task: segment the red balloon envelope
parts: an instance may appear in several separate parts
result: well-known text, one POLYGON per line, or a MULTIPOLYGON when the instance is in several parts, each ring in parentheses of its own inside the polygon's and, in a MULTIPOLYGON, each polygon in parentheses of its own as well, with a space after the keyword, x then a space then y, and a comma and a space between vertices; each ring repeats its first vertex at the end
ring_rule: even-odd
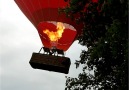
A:
POLYGON ((68 2, 66 2, 63 0, 15 0, 15 1, 21 10, 30 21, 36 28, 37 29, 42 42, 45 48, 46 47, 51 48, 51 42, 48 36, 44 33, 43 34, 43 30, 45 30, 47 29, 51 31, 55 32, 57 31, 56 22, 62 22, 65 27, 64 32, 63 31, 62 36, 58 41, 56 48, 61 49, 65 51, 68 49, 75 39, 75 37, 76 37, 80 34, 82 30, 81 31, 82 27, 82 24, 77 24, 71 20, 72 19, 66 17, 65 13, 63 13, 59 14, 58 10, 60 9, 58 8, 65 8, 68 4, 68 2))

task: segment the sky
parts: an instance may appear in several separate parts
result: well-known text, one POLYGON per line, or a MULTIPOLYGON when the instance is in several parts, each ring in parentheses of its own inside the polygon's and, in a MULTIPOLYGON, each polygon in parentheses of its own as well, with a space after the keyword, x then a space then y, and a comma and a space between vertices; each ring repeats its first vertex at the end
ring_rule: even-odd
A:
POLYGON ((83 50, 87 48, 78 44, 78 41, 75 41, 71 46, 66 53, 66 57, 69 57, 71 60, 71 64, 69 72, 69 74, 58 73, 56 72, 52 72, 44 70, 34 69, 30 66, 29 62, 33 52, 38 52, 42 46, 42 44, 37 31, 36 29, 24 15, 20 10, 13 0, 0 0, 0 90, 64 90, 65 88, 66 76, 71 77, 77 77, 78 75, 82 70, 82 66, 76 70, 74 62, 75 64, 75 60, 79 60, 79 57, 82 49, 83 50))

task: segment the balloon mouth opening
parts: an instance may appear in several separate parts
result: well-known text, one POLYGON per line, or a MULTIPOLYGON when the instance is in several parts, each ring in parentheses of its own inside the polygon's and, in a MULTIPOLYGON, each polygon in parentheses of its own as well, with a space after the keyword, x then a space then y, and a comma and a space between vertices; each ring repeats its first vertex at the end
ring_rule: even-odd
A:
POLYGON ((46 34, 50 41, 52 49, 54 47, 55 49, 58 43, 58 41, 61 37, 62 39, 62 35, 64 31, 65 27, 63 23, 61 22, 57 22, 56 27, 56 31, 49 30, 47 27, 45 30, 42 30, 44 34, 46 34))
POLYGON ((53 48, 60 49, 66 51, 68 48, 72 43, 75 39, 76 34, 77 36, 77 32, 76 30, 72 25, 65 23, 54 21, 42 21, 44 22, 40 22, 37 26, 40 38, 41 38, 43 45, 44 46, 48 48, 53 48), (48 33, 50 33, 53 35, 49 35, 52 36, 52 39, 58 38, 56 39, 58 40, 50 40, 48 33), (60 32, 62 33, 58 35, 57 34, 58 30, 60 32), (59 36, 57 37, 54 36, 59 36))
POLYGON ((55 42, 56 41, 57 43, 60 38, 61 38, 64 31, 65 27, 62 22, 57 22, 56 29, 56 31, 53 31, 47 28, 44 30, 42 30, 44 34, 46 34, 48 37, 50 41, 55 42))

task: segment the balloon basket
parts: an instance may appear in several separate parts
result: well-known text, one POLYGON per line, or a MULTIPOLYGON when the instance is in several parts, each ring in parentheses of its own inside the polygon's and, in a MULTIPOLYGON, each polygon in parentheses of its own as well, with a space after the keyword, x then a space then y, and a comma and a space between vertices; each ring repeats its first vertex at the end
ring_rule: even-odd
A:
POLYGON ((51 71, 62 73, 68 74, 69 73, 69 69, 71 62, 70 63, 70 58, 61 56, 56 56, 47 54, 37 53, 33 53, 29 63, 30 63, 31 67, 35 69, 39 69, 51 71))

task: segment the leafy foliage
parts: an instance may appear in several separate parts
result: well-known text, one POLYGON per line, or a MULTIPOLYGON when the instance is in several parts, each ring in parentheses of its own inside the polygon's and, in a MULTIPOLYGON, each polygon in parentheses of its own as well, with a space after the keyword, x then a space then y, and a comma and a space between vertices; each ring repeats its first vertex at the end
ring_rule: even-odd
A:
POLYGON ((79 67, 80 63, 84 65, 82 72, 78 76, 78 78, 67 77, 66 84, 66 90, 80 90, 91 89, 91 88, 95 90, 127 90, 128 86, 128 80, 127 82, 128 74, 128 64, 127 66, 128 60, 128 54, 127 56, 128 50, 128 4, 127 0, 70 0, 69 5, 63 10, 69 18, 76 21, 78 25, 78 23, 84 23, 83 33, 78 38, 80 44, 86 46, 87 46, 88 50, 83 50, 81 54, 80 55, 80 59, 75 62, 76 66, 79 67), (94 70, 94 75, 89 72, 93 72, 94 70))

